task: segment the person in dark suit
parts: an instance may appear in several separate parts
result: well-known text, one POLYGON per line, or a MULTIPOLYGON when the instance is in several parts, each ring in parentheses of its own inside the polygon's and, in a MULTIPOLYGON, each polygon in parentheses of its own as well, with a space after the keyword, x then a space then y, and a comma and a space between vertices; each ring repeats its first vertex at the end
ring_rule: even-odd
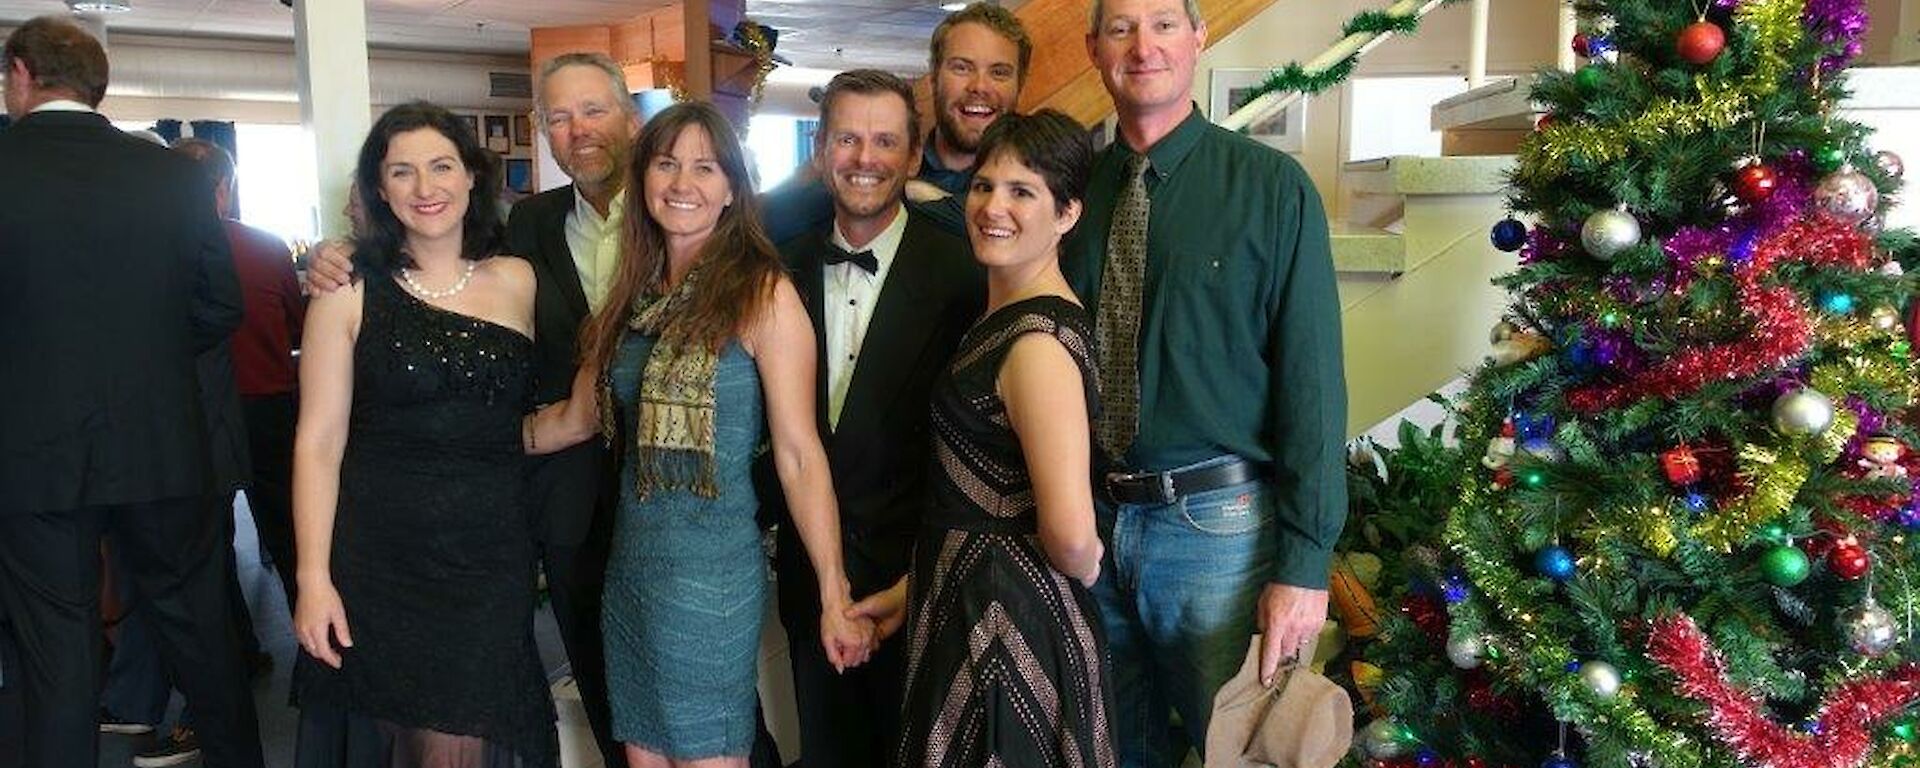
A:
MULTIPOLYGON (((819 344, 818 413, 840 508, 843 556, 854 596, 886 591, 908 573, 930 464, 929 410, 932 385, 984 303, 984 278, 964 239, 929 222, 903 202, 903 191, 921 136, 909 86, 895 76, 873 69, 838 74, 824 90, 813 161, 835 201, 834 223, 788 240, 780 249, 810 315, 819 344)), ((780 615, 789 640, 801 731, 802 765, 811 768, 885 765, 896 738, 905 659, 898 642, 883 644, 867 664, 838 675, 816 643, 820 605, 811 568, 793 525, 782 518, 776 558, 780 615)), ((762 502, 784 515, 770 471, 762 471, 762 502)))
POLYGON ((108 64, 100 43, 71 21, 45 16, 25 22, 0 49, 7 111, 19 121, 0 137, 0 167, 7 168, 7 183, 0 186, 0 262, 15 278, 0 285, 0 359, 31 362, 34 374, 0 377, 0 382, 0 568, 0 589, 25 666, 25 762, 29 767, 91 765, 98 757, 100 539, 110 533, 136 589, 150 604, 163 655, 198 717, 209 765, 251 767, 263 764, 249 682, 228 613, 223 527, 205 500, 213 490, 207 429, 199 399, 194 357, 229 337, 241 318, 241 298, 229 251, 204 178, 189 160, 120 132, 93 109, 106 92, 108 64))

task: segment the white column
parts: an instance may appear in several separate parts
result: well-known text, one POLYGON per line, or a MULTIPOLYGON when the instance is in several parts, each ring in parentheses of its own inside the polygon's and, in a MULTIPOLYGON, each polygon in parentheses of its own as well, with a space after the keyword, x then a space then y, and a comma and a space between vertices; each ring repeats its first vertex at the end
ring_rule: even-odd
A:
POLYGON ((295 43, 302 124, 315 141, 320 230, 323 236, 343 236, 350 231, 342 213, 359 148, 371 124, 371 103, 364 0, 296 0, 295 43))
POLYGON ((1575 69, 1575 55, 1572 50, 1572 41, 1577 29, 1577 13, 1570 0, 1562 0, 1559 4, 1556 65, 1559 70, 1571 72, 1575 69))
POLYGON ((1468 71, 1468 88, 1477 88, 1485 83, 1488 51, 1489 17, 1490 0, 1471 0, 1470 41, 1468 71))

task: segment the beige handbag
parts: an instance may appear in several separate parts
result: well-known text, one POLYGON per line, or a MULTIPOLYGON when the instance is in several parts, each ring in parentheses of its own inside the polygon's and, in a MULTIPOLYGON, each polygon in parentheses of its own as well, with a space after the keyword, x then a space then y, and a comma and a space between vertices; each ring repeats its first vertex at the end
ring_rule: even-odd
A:
POLYGON ((1330 768, 1348 752, 1353 738, 1353 705, 1347 691, 1307 667, 1314 654, 1313 641, 1302 648, 1298 661, 1282 666, 1270 688, 1259 681, 1260 635, 1254 635, 1240 671, 1217 692, 1207 736, 1205 768, 1330 768))

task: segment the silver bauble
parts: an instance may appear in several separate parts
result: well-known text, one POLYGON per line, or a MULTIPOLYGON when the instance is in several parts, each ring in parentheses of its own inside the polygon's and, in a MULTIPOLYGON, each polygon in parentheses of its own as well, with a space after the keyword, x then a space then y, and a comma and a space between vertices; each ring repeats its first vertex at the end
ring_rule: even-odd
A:
POLYGON ((1898 310, 1889 305, 1878 305, 1871 310, 1869 317, 1872 327, 1883 332, 1894 332, 1900 327, 1900 318, 1898 310))
POLYGON ((1461 669, 1473 669, 1482 665, 1485 646, 1480 637, 1473 635, 1462 635, 1449 639, 1445 653, 1454 666, 1461 669))
POLYGON ((1850 166, 1844 167, 1821 180, 1813 192, 1814 207, 1822 215, 1832 220, 1855 226, 1866 220, 1874 214, 1878 205, 1878 192, 1870 179, 1850 166))
POLYGON ((1489 335, 1490 343, 1498 343, 1508 339, 1520 332, 1519 326, 1509 320, 1502 319, 1493 326, 1489 335))
POLYGON ((1898 625, 1893 615, 1875 602, 1870 600, 1845 612, 1840 616, 1840 626, 1846 633, 1850 647, 1858 653, 1871 657, 1882 656, 1898 642, 1898 625))
POLYGON ((1902 177, 1904 172, 1904 165, 1901 157, 1894 152, 1883 150, 1874 153, 1873 158, 1874 165, 1890 178, 1897 179, 1902 177))
POLYGON ((1642 237, 1640 223, 1631 215, 1619 209, 1606 209, 1595 212, 1586 219, 1582 227, 1581 238, 1584 250, 1595 258, 1608 261, 1620 252, 1638 244, 1642 237))
POLYGON ((1605 699, 1612 698, 1618 693, 1621 683, 1620 672, 1608 662, 1595 660, 1583 662, 1580 667, 1579 674, 1582 681, 1595 696, 1605 699))
POLYGON ((1367 725, 1362 734, 1362 744, 1369 757, 1380 760, 1392 760, 1406 753, 1406 745, 1399 740, 1400 726, 1389 718, 1375 719, 1367 725))
POLYGON ((1812 388, 1802 388, 1782 394, 1772 405, 1771 418, 1774 427, 1783 434, 1794 436, 1809 436, 1823 432, 1832 423, 1834 416, 1834 404, 1827 396, 1812 388))

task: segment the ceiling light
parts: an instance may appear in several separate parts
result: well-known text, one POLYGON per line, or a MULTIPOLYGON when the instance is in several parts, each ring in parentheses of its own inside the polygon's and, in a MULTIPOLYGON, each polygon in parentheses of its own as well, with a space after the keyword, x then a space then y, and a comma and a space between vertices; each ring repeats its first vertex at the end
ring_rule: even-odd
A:
POLYGON ((79 13, 119 13, 132 11, 130 0, 66 0, 67 6, 73 11, 79 13))
POLYGON ((967 7, 968 2, 946 2, 939 6, 941 10, 949 12, 956 12, 962 10, 967 7))

